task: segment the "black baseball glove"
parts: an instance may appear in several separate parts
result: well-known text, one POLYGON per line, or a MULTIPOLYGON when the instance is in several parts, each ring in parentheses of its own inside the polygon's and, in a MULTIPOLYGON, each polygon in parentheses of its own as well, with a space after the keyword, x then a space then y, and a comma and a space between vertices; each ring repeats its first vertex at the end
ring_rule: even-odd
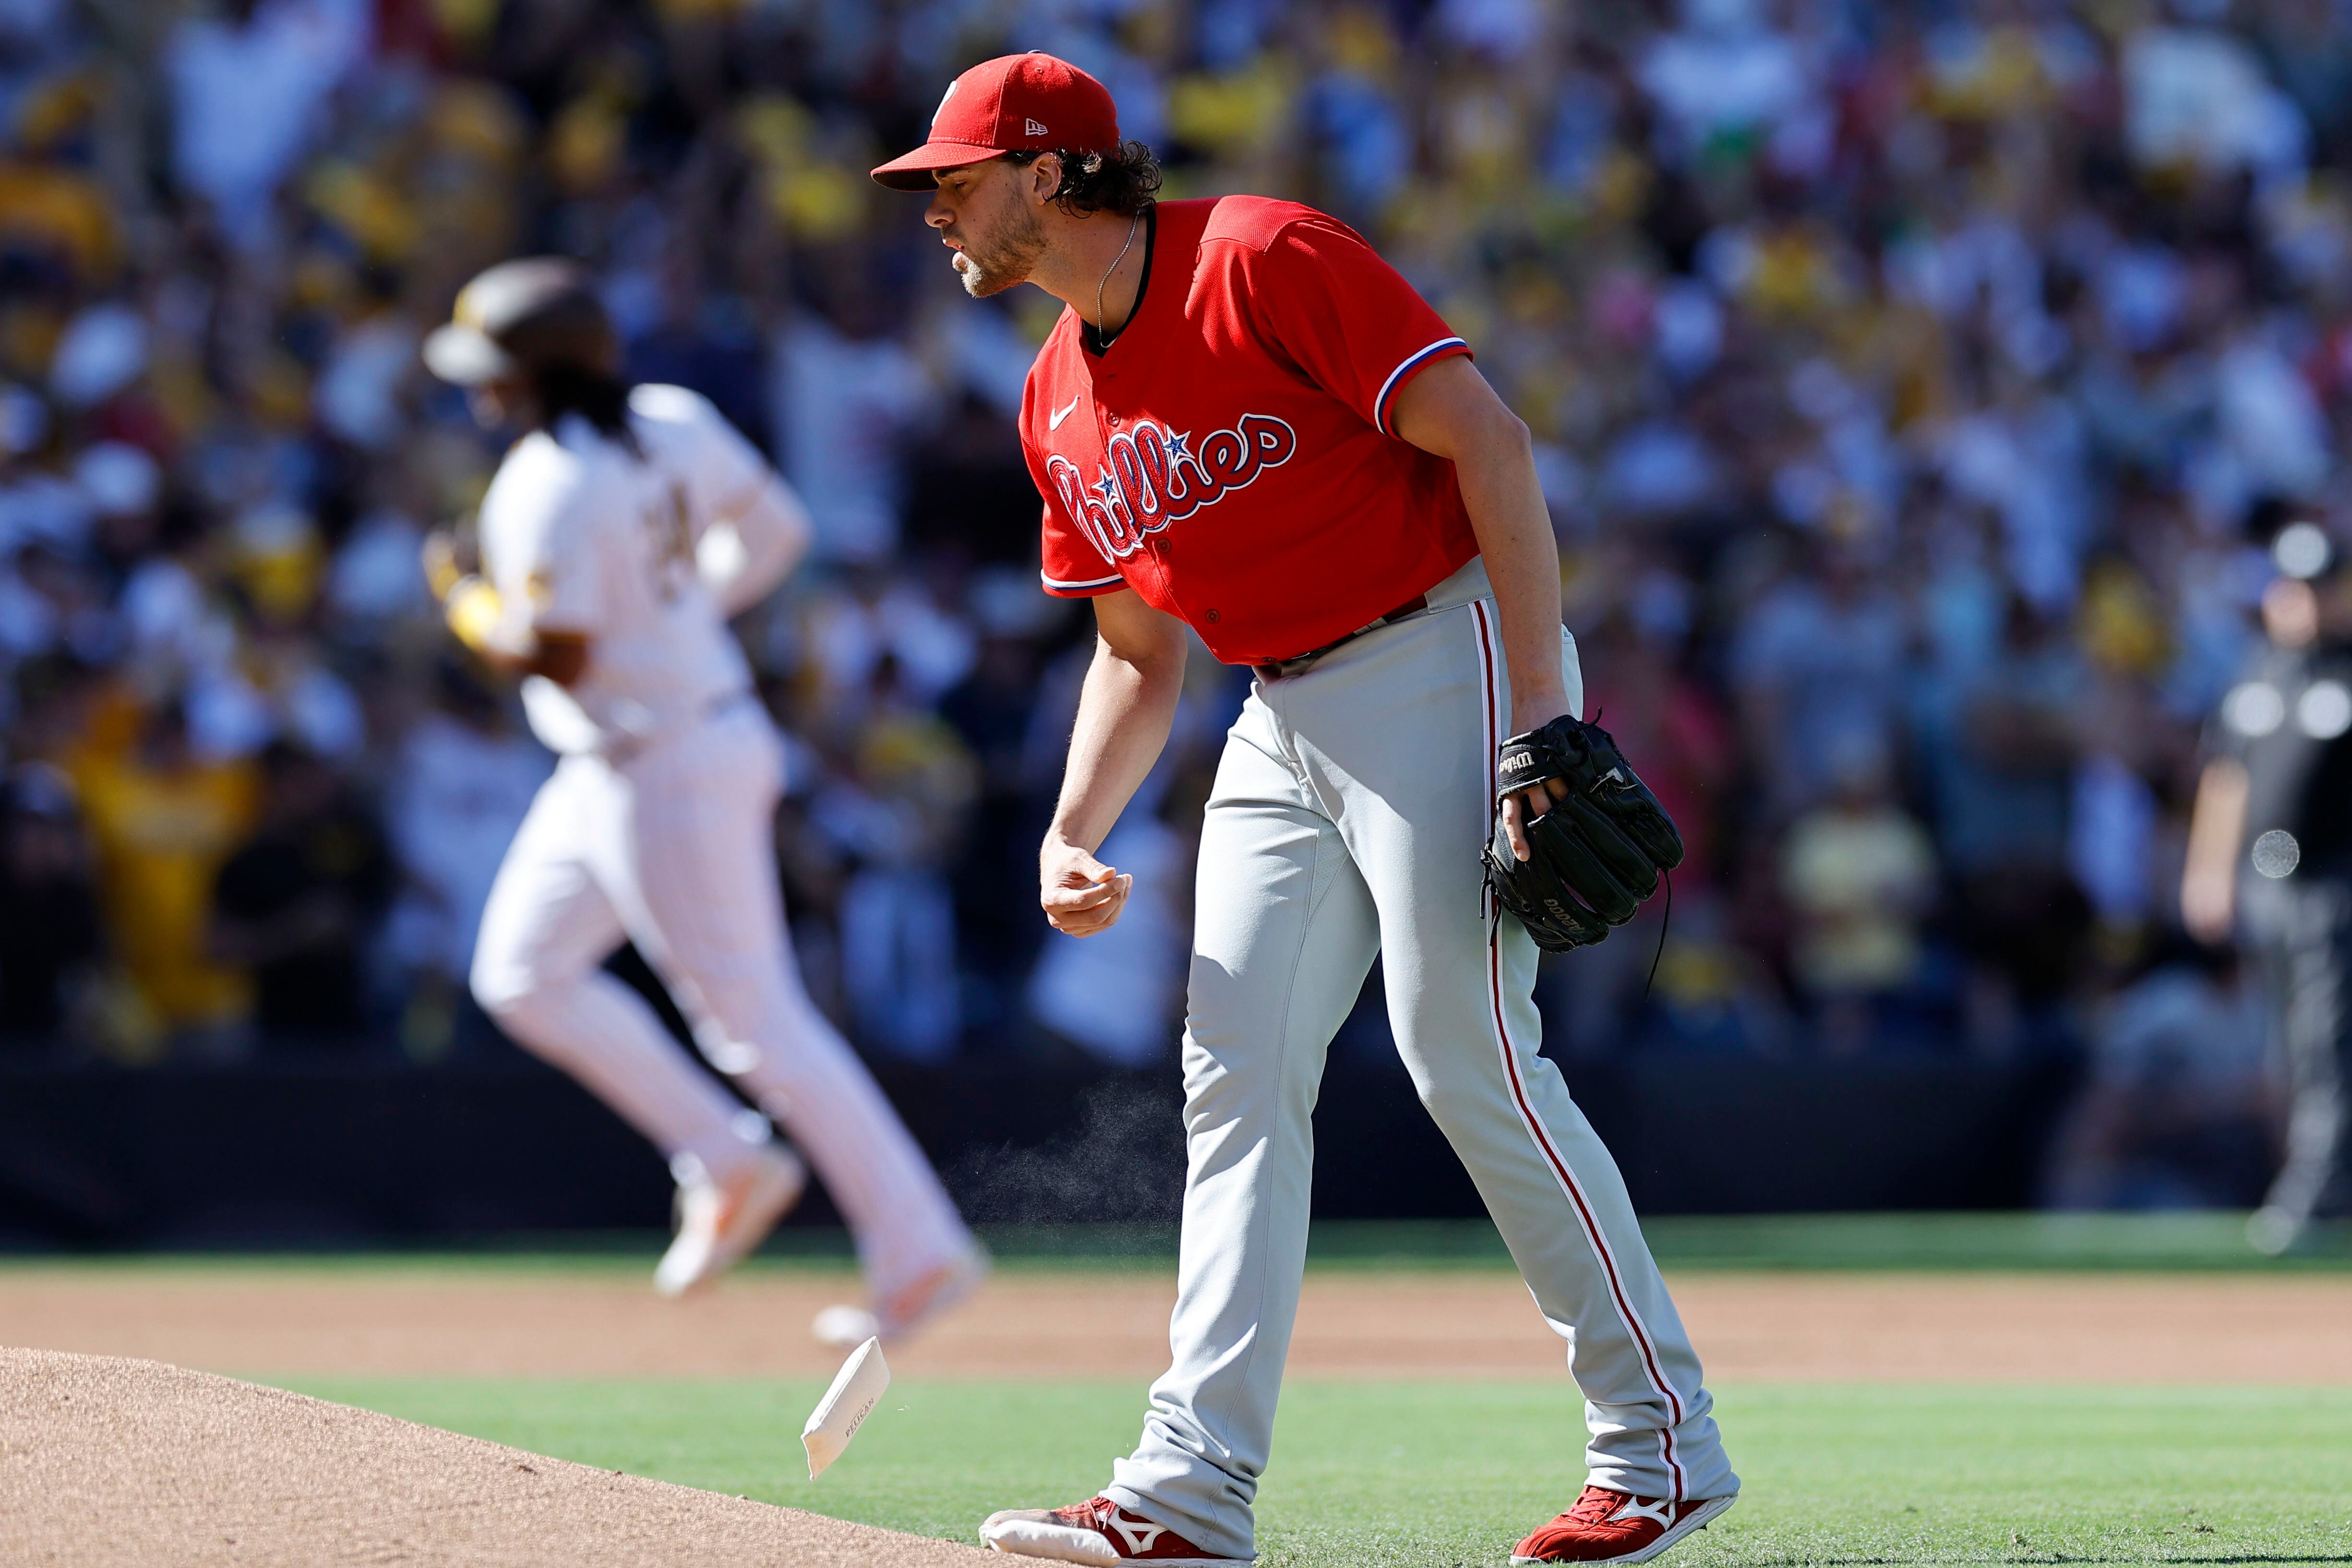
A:
POLYGON ((1632 918, 1641 902, 1657 891, 1660 872, 1679 865, 1685 852, 1679 832, 1656 799, 1628 765, 1611 736, 1598 726, 1565 716, 1507 741, 1500 752, 1495 825, 1483 856, 1486 879, 1502 907, 1521 920, 1540 947, 1555 953, 1598 942, 1632 918), (1554 779, 1566 782, 1569 793, 1524 827, 1531 858, 1517 861, 1501 821, 1502 800, 1554 779))

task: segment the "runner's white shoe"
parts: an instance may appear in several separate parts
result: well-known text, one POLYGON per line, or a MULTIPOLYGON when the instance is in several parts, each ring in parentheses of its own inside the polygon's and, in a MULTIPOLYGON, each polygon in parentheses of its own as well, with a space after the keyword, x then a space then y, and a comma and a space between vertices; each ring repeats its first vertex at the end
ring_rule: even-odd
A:
POLYGON ((757 1246, 798 1200, 808 1179, 805 1164, 787 1148, 772 1146, 757 1153, 722 1180, 697 1182, 678 1188, 678 1232, 655 1271, 655 1287, 661 1295, 673 1298, 714 1281, 757 1246))
POLYGON ((833 1304, 817 1312, 811 1331, 819 1343, 846 1352, 870 1337, 880 1337, 887 1343, 902 1343, 965 1298, 985 1279, 990 1268, 987 1253, 975 1243, 967 1252, 919 1276, 912 1283, 894 1294, 877 1310, 847 1304, 833 1304))

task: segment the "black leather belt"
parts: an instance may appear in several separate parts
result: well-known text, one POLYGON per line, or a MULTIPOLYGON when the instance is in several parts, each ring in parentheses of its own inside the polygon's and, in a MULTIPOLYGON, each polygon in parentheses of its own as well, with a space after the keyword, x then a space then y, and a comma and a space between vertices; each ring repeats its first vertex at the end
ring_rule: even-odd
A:
POLYGON ((1429 601, 1425 593, 1416 595, 1410 601, 1391 610, 1372 622, 1321 647, 1293 657, 1251 665, 1255 673, 1262 680, 1272 681, 1291 677, 1304 673, 1321 658, 1357 638, 1426 609, 1429 601))

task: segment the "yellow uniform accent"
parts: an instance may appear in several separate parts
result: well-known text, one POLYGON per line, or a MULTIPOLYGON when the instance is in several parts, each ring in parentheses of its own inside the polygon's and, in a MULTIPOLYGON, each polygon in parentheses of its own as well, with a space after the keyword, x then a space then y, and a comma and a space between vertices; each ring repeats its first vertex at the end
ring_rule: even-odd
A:
POLYGON ((495 589, 478 576, 468 575, 459 580, 445 599, 446 620, 452 632, 466 645, 479 652, 492 651, 493 641, 503 616, 502 604, 495 589))
POLYGON ((447 551, 437 550, 425 554, 424 560, 428 587, 436 600, 446 602, 449 595, 463 579, 463 575, 451 561, 447 551))

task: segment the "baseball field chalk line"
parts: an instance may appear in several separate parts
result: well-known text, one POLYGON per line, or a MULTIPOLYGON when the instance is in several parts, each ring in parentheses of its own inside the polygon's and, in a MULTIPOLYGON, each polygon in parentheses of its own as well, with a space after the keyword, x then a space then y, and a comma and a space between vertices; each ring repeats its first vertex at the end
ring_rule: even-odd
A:
POLYGON ((868 1338, 851 1354, 806 1421, 802 1437, 807 1453, 810 1477, 813 1480, 841 1456, 889 1385, 890 1375, 878 1338, 868 1338))

